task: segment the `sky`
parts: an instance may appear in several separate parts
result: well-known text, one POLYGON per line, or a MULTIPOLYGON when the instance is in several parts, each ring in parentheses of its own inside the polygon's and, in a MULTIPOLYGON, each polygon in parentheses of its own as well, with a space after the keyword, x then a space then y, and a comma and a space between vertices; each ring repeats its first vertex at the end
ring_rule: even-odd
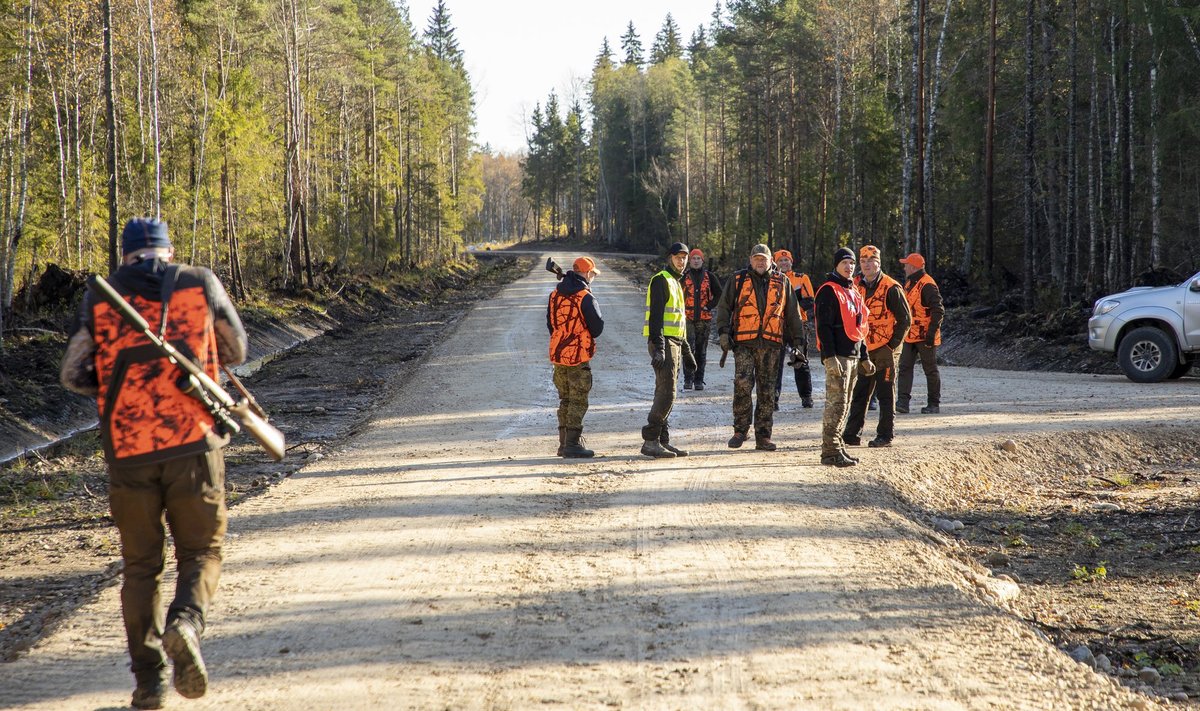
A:
MULTIPOLYGON (((564 110, 575 93, 586 107, 586 81, 606 35, 616 58, 621 58, 620 39, 632 19, 647 56, 668 12, 676 20, 684 46, 699 25, 708 27, 717 0, 445 0, 475 93, 477 138, 480 145, 489 144, 497 151, 516 152, 525 150, 526 118, 538 102, 543 104, 551 89, 556 91, 564 110)), ((408 0, 411 20, 418 31, 423 33, 437 0, 408 0)))

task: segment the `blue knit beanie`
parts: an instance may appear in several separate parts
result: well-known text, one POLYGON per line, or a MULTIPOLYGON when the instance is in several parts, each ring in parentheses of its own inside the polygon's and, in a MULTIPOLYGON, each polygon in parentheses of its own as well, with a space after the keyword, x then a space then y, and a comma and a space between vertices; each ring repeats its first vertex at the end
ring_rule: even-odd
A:
POLYGON ((127 255, 145 248, 171 248, 172 244, 169 237, 166 223, 156 219, 148 218, 133 218, 128 221, 122 233, 122 254, 127 255))

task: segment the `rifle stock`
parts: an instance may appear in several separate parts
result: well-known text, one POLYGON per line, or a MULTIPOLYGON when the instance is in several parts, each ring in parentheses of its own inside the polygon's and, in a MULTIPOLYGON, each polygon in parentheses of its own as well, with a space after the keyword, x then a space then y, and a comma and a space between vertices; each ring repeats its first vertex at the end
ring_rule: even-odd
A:
POLYGON ((204 403, 210 410, 213 416, 234 432, 246 429, 275 461, 279 461, 285 456, 285 435, 253 411, 248 398, 236 401, 212 378, 199 366, 169 343, 157 336, 143 317, 102 277, 91 275, 87 281, 89 289, 116 310, 126 322, 144 335, 167 359, 184 372, 177 383, 182 391, 204 403))

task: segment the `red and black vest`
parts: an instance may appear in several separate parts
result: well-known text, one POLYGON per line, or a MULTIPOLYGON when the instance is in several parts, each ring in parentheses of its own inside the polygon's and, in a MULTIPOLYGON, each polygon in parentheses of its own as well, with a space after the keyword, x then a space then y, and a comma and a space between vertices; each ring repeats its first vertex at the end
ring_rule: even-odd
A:
MULTIPOLYGON (((96 346, 95 363, 99 384, 97 403, 104 449, 108 460, 130 465, 147 464, 203 452, 222 445, 227 439, 214 430, 214 419, 205 406, 176 386, 183 372, 158 351, 142 333, 131 328, 111 305, 97 299, 90 309, 96 346)), ((170 291, 167 304, 135 295, 125 297, 160 336, 199 365, 215 381, 218 376, 218 358, 213 316, 202 281, 188 273, 181 273, 170 291)), ((172 280, 178 267, 169 267, 167 279, 172 280)))
POLYGON ((590 292, 584 289, 570 295, 560 294, 556 288, 549 296, 549 313, 552 330, 549 347, 549 359, 554 365, 575 366, 590 361, 595 352, 595 340, 588 329, 582 311, 582 301, 590 292))
POLYGON ((712 300, 712 275, 706 270, 700 270, 701 277, 698 285, 693 275, 694 270, 688 269, 685 273, 683 279, 683 285, 685 296, 686 319, 689 321, 712 320, 712 315, 707 309, 712 300), (696 295, 699 290, 699 299, 697 302, 696 295))

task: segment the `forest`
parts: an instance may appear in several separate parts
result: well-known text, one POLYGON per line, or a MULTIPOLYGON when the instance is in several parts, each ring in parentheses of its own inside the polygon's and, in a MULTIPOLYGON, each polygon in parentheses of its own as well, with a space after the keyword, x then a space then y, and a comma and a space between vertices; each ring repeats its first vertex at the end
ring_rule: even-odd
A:
POLYGON ((616 46, 604 39, 586 87, 562 98, 554 91, 532 112, 522 192, 535 211, 538 234, 594 234, 611 244, 658 252, 676 238, 702 247, 729 267, 737 267, 752 244, 761 241, 798 254, 799 268, 823 274, 837 246, 875 243, 891 256, 884 268, 899 272, 895 259, 912 250, 925 254, 932 274, 952 278, 979 299, 1007 299, 1028 310, 1051 309, 1126 288, 1154 270, 1188 276, 1200 263, 1200 70, 1200 6, 1189 0, 727 0, 687 37, 670 15, 648 44, 631 22, 616 46))
POLYGON ((405 6, 384 0, 14 0, 3 4, 0 19, 0 121, 0 333, 18 295, 49 265, 105 273, 117 263, 117 231, 129 216, 157 216, 168 223, 178 260, 214 268, 236 298, 251 288, 310 288, 322 270, 348 269, 367 273, 416 267, 458 251, 467 222, 479 219, 483 189, 480 155, 473 141, 473 95, 448 8, 439 2, 423 31, 416 30, 405 6))

